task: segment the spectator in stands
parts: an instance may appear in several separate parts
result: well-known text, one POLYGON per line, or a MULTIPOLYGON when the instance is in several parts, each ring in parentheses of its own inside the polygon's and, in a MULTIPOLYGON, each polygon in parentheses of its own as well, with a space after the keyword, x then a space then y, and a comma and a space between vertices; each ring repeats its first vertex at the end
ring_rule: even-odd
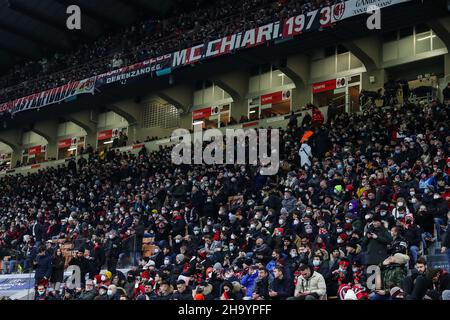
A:
POLYGON ((59 291, 61 284, 63 281, 64 275, 65 259, 60 248, 57 248, 53 256, 52 263, 52 271, 50 279, 50 285, 54 290, 59 291))
POLYGON ((52 271, 52 258, 47 252, 46 248, 44 246, 40 246, 37 256, 33 263, 35 271, 35 282, 37 285, 42 284, 47 287, 52 271))
POLYGON ((387 258, 387 251, 388 245, 392 242, 392 238, 386 229, 382 224, 380 215, 374 215, 372 219, 372 223, 368 227, 366 234, 363 240, 363 244, 365 245, 367 251, 366 256, 366 265, 377 265, 387 258))
POLYGON ((401 286, 405 294, 405 300, 422 300, 425 296, 428 290, 432 288, 432 279, 428 278, 429 274, 427 271, 427 261, 423 258, 419 258, 415 264, 415 268, 411 271, 411 275, 404 278, 401 286))
POLYGON ((311 267, 305 264, 304 264, 299 267, 300 273, 295 289, 294 296, 287 299, 290 300, 319 300, 323 298, 326 294, 327 289, 326 285, 325 280, 322 274, 311 269, 311 267))

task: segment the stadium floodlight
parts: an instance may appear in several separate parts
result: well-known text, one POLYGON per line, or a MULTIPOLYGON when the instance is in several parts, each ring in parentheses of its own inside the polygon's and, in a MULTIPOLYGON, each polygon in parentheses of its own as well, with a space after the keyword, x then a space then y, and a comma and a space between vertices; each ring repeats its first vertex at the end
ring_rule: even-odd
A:
POLYGON ((104 142, 104 144, 112 144, 113 142, 113 140, 108 141, 104 142))
POLYGON ((193 122, 194 127, 196 125, 200 125, 204 123, 203 121, 195 121, 197 122, 193 122))
POLYGON ((77 147, 72 147, 67 150, 69 151, 73 151, 77 150, 77 147))

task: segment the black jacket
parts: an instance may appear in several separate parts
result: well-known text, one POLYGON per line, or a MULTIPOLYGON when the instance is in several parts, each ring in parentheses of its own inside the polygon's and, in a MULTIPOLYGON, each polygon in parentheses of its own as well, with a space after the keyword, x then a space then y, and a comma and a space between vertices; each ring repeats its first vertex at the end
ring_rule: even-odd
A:
POLYGON ((63 282, 64 274, 64 269, 65 259, 63 255, 59 256, 57 256, 53 257, 52 262, 52 269, 51 280, 49 280, 53 283, 59 282, 63 282))
POLYGON ((367 259, 366 264, 369 265, 377 265, 386 259, 388 255, 387 250, 387 246, 392 242, 392 238, 388 231, 382 226, 374 231, 378 237, 376 239, 364 237, 363 242, 366 248, 366 255, 367 259))
POLYGON ((288 278, 284 276, 282 279, 274 279, 269 287, 269 289, 278 293, 278 295, 274 297, 272 297, 272 299, 277 300, 284 300, 289 297, 293 295, 293 291, 294 289, 292 281, 288 278))

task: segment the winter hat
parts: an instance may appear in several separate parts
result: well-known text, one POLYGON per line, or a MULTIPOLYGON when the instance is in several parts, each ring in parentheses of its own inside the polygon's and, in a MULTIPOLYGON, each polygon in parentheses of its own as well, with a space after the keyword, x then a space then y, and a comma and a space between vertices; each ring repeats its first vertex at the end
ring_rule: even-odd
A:
POLYGON ((223 268, 221 264, 221 263, 218 262, 214 264, 213 268, 215 271, 219 271, 223 270, 223 268))
POLYGON ((343 188, 342 189, 342 185, 336 185, 334 188, 334 190, 337 192, 335 193, 339 193, 342 192, 343 188))
POLYGON ((404 293, 404 291, 399 287, 393 287, 390 291, 390 297, 394 299, 399 298, 399 295, 403 295, 404 293))
POLYGON ((109 271, 105 271, 105 275, 108 280, 110 280, 112 277, 112 273, 109 271))
POLYGON ((442 300, 448 300, 446 301, 450 300, 450 290, 444 290, 442 294, 442 300))

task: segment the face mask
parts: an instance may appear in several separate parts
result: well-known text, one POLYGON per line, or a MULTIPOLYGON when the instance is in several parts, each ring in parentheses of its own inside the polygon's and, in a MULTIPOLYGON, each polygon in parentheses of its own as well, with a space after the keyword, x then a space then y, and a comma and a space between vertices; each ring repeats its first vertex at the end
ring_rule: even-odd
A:
POLYGON ((39 295, 43 295, 45 292, 45 290, 40 290, 38 291, 39 295))
POLYGON ((413 203, 417 203, 417 199, 416 198, 412 198, 414 199, 411 199, 412 204, 413 203))
POLYGON ((113 235, 109 235, 109 239, 113 239, 115 237, 113 235))
POLYGON ((270 223, 265 223, 265 227, 268 228, 270 228, 270 223))
POLYGON ((298 225, 299 224, 299 220, 297 219, 295 219, 293 223, 294 225, 298 225))
POLYGON ((344 230, 342 228, 338 228, 336 229, 337 233, 340 233, 344 230))
POLYGON ((113 295, 113 291, 112 290, 108 290, 107 293, 110 297, 111 296, 113 295))
POLYGON ((321 261, 319 260, 313 260, 313 265, 316 267, 320 265, 321 263, 321 261))
POLYGON ((293 258, 297 257, 297 253, 295 252, 291 252, 290 254, 292 258, 293 258))
POLYGON ((231 245, 230 244, 229 249, 230 251, 234 251, 235 247, 231 245))
POLYGON ((197 235, 201 232, 198 231, 194 231, 194 234, 197 235))
POLYGON ((159 249, 154 249, 154 253, 157 254, 159 253, 159 249))
POLYGON ((366 215, 365 216, 365 220, 369 220, 371 217, 372 216, 368 214, 366 215))
POLYGON ((397 205, 398 203, 398 207, 399 207, 403 206, 403 202, 398 202, 397 205))
POLYGON ((435 195, 434 194, 433 199, 435 199, 435 200, 440 198, 440 196, 439 195, 435 195))
POLYGON ((399 218, 403 218, 404 216, 404 214, 403 213, 399 213, 398 216, 399 218))
POLYGON ((344 240, 338 239, 337 242, 339 244, 341 244, 343 241, 344 240))
POLYGON ((383 216, 385 216, 387 213, 387 211, 380 211, 380 215, 383 216))
POLYGON ((250 229, 254 229, 257 227, 253 224, 251 224, 250 227, 250 229))
POLYGON ((344 220, 347 222, 345 223, 352 223, 352 221, 353 220, 349 219, 344 220))
POLYGON ((280 221, 278 221, 281 226, 284 222, 284 220, 280 219, 278 220, 280 221))
POLYGON ((358 272, 358 268, 354 268, 356 267, 352 268, 353 273, 354 273, 358 272))
POLYGON ((338 268, 339 272, 341 272, 345 273, 346 271, 346 270, 340 267, 339 266, 339 270, 338 268))
POLYGON ((284 199, 289 199, 289 196, 288 195, 284 195, 284 199))
POLYGON ((412 190, 410 193, 411 196, 414 196, 415 194, 414 190, 413 192, 412 190))
POLYGON ((164 265, 169 265, 170 264, 170 260, 166 260, 168 259, 164 260, 164 265))
POLYGON ((181 240, 180 239, 176 239, 175 241, 177 244, 181 242, 181 240))

